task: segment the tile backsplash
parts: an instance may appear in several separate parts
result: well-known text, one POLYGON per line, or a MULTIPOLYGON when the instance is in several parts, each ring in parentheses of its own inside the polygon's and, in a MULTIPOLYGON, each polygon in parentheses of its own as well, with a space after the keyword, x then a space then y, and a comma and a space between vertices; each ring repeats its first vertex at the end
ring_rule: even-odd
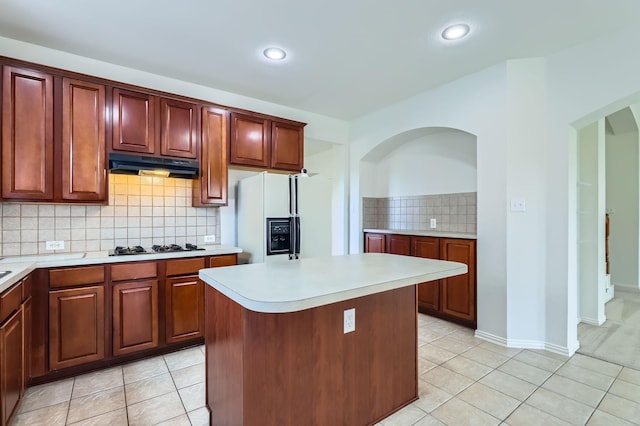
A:
POLYGON ((192 180, 144 177, 112 174, 109 180, 109 206, 81 205, 64 205, 25 203, 0 203, 1 256, 43 254, 108 250, 118 246, 141 245, 146 248, 154 244, 184 244, 188 242, 202 245, 204 235, 216 235, 216 241, 220 241, 220 222, 217 208, 192 208, 192 180), (65 244, 64 250, 49 251, 44 249, 47 240, 63 240, 65 244))
POLYGON ((461 193, 378 198, 363 197, 363 229, 380 229, 426 231, 432 230, 446 232, 453 232, 476 233, 477 229, 477 192, 461 193), (436 229, 430 229, 430 222, 432 218, 436 218, 436 229))

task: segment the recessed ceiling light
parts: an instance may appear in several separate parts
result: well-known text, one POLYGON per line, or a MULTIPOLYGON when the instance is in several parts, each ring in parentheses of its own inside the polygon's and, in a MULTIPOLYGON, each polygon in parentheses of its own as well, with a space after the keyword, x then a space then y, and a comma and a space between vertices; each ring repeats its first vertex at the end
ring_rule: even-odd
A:
POLYGON ((266 48, 263 52, 263 55, 268 59, 275 61, 279 61, 284 60, 286 56, 286 52, 281 48, 275 47, 268 47, 270 48, 266 48))
POLYGON ((444 29, 442 33, 442 38, 449 40, 456 40, 462 38, 468 34, 471 28, 466 24, 454 24, 444 29))

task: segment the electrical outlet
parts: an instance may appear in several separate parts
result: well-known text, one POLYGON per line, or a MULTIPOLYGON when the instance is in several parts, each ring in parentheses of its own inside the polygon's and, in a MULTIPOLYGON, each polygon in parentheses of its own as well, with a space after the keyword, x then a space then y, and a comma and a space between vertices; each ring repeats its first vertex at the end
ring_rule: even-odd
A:
POLYGON ((525 198, 524 198, 518 197, 520 198, 512 198, 510 203, 511 211, 514 212, 525 212, 526 210, 526 202, 525 198))
POLYGON ((48 250, 60 250, 64 249, 64 241, 60 240, 62 241, 46 241, 45 245, 45 249, 48 250))
POLYGON ((344 311, 344 334, 355 331, 355 308, 351 308, 344 311))
POLYGON ((204 243, 214 243, 216 242, 216 238, 215 235, 205 235, 204 238, 204 243))
POLYGON ((437 226, 436 222, 436 218, 431 218, 430 221, 430 227, 431 229, 435 229, 437 226))

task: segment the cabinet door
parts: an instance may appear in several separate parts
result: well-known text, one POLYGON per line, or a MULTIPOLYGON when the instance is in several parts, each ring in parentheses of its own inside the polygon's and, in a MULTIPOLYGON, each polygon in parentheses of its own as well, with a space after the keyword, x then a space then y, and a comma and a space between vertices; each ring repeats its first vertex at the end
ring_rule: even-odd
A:
POLYGON ((105 135, 105 89, 102 85, 64 78, 63 83, 63 101, 62 114, 63 118, 62 139, 62 190, 61 195, 64 200, 84 201, 105 201, 107 196, 106 184, 105 135))
POLYGON ((387 236, 386 240, 387 246, 386 252, 392 254, 404 255, 408 256, 411 255, 411 236, 407 235, 400 235, 392 234, 387 236))
POLYGON ((385 253, 386 249, 385 234, 365 233, 365 253, 385 253))
POLYGON ((161 108, 161 155, 197 159, 197 105, 171 99, 162 98, 160 102, 161 108))
MULTIPOLYGON (((436 280, 422 283, 418 285, 418 303, 419 307, 436 311, 440 309, 440 280, 436 280)), ((411 237, 412 248, 412 252, 414 256, 432 259, 440 259, 439 239, 432 237, 411 237)))
POLYGON ((166 302, 166 343, 174 343, 204 336, 204 284, 196 275, 167 279, 165 292, 166 302))
POLYGON ((216 206, 227 205, 228 172, 227 159, 228 131, 228 112, 222 109, 210 107, 202 107, 202 114, 200 175, 193 185, 193 206, 212 205, 216 206))
POLYGON ((238 113, 231 113, 230 164, 252 166, 267 168, 270 166, 270 155, 269 120, 258 116, 247 115, 238 113))
POLYGON ((275 169, 299 172, 303 167, 304 143, 304 132, 303 127, 283 122, 272 121, 271 126, 271 168, 275 169))
POLYGON ((112 149, 115 150, 146 154, 153 154, 155 151, 155 103, 156 99, 153 95, 115 88, 113 94, 113 106, 112 110, 113 130, 113 134, 112 149))
POLYGON ((475 322, 476 320, 476 298, 475 289, 476 285, 475 270, 476 257, 474 240, 452 239, 448 239, 442 238, 440 248, 441 259, 463 263, 468 265, 468 273, 440 280, 442 284, 442 299, 441 312, 454 316, 458 318, 475 322))
POLYGON ((53 200, 53 75, 7 66, 3 66, 2 141, 2 197, 6 199, 27 200, 53 200))
POLYGON ((5 426, 13 413, 20 399, 23 387, 22 372, 22 348, 23 344, 22 335, 22 319, 21 312, 17 310, 0 328, 0 383, 1 423, 5 426))
POLYGON ((105 355, 105 335, 104 292, 102 285, 72 289, 49 291, 49 337, 50 341, 49 357, 50 371, 103 359, 105 355))
POLYGON ((113 355, 116 356, 156 347, 159 345, 158 334, 158 280, 152 280, 139 281, 113 284, 113 355))

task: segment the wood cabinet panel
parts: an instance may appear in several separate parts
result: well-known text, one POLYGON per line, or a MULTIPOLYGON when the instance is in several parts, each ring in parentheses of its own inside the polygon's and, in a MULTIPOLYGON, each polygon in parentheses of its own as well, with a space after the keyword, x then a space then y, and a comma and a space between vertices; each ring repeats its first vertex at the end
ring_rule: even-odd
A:
POLYGON ((116 282, 126 280, 133 280, 147 278, 153 278, 157 277, 157 262, 153 261, 148 262, 138 262, 122 264, 115 264, 111 266, 111 281, 116 282))
POLYGON ((22 363, 23 333, 22 313, 17 310, 0 328, 0 402, 1 422, 4 426, 9 423, 9 418, 11 417, 17 406, 23 391, 22 363))
POLYGON ((194 104, 167 98, 160 98, 161 122, 161 155, 195 159, 197 157, 197 135, 198 106, 194 104))
POLYGON ((199 177, 193 183, 193 206, 218 205, 227 205, 228 172, 227 157, 228 133, 228 112, 222 109, 204 106, 202 109, 200 171, 199 177))
POLYGON ((49 296, 49 362, 50 370, 54 370, 103 359, 105 355, 105 333, 104 290, 102 286, 92 286, 73 289, 50 291, 49 296))
POLYGON ((113 314, 113 355, 117 356, 159 346, 158 331, 158 280, 146 280, 144 281, 126 282, 113 285, 113 314))
POLYGON ((112 150, 125 151, 146 154, 153 154, 155 150, 155 106, 156 100, 155 96, 148 94, 114 87, 113 94, 112 116, 113 128, 113 133, 112 150))
POLYGON ((4 65, 3 69, 2 138, 2 197, 6 199, 25 200, 52 200, 54 193, 53 179, 54 151, 53 100, 53 76, 45 73, 13 67, 4 65))
MULTIPOLYGON (((433 281, 422 283, 418 285, 418 307, 429 309, 436 311, 440 310, 440 280, 433 281)), ((414 256, 433 259, 440 259, 440 242, 439 238, 433 237, 411 237, 412 251, 414 256)))
POLYGON ((204 283, 198 279, 198 275, 185 276, 187 277, 171 278, 166 280, 165 300, 166 302, 166 343, 173 343, 204 336, 204 324, 205 318, 204 311, 205 307, 204 302, 204 283))
POLYGON ((63 200, 101 201, 106 200, 107 195, 106 184, 105 110, 105 87, 102 85, 64 78, 62 83, 63 87, 62 115, 63 119, 62 134, 62 186, 61 195, 63 200))
POLYGON ((365 233, 365 252, 370 253, 386 253, 386 241, 385 234, 365 233))
POLYGON ((232 266, 237 265, 237 254, 232 254, 228 255, 211 256, 209 263, 209 267, 217 267, 232 266))
POLYGON ((32 298, 30 297, 23 302, 21 313, 22 313, 22 324, 23 328, 22 331, 23 336, 22 357, 22 367, 23 387, 22 392, 24 395, 24 390, 31 377, 32 347, 32 332, 33 320, 32 322, 33 307, 32 298))
POLYGON ((412 254, 411 251, 411 236, 405 235, 390 234, 386 236, 386 252, 392 254, 404 255, 408 256, 412 254))
POLYGON ((476 257, 475 248, 475 241, 471 240, 453 239, 446 239, 442 238, 440 243, 441 257, 444 260, 459 262, 467 264, 469 273, 452 277, 441 280, 442 285, 441 294, 441 308, 442 312, 448 314, 464 319, 475 322, 475 307, 476 303, 475 284, 475 271, 476 267, 475 262, 476 257))
POLYGON ((103 284, 105 280, 105 270, 103 265, 94 266, 54 269, 49 271, 49 288, 58 288, 67 287, 90 284, 103 284))
POLYGON ((0 296, 0 324, 10 315, 14 312, 18 310, 23 299, 23 295, 22 294, 23 290, 22 283, 18 283, 13 286, 4 292, 0 296))
POLYGON ((189 258, 181 259, 167 260, 166 265, 166 275, 169 276, 181 275, 190 274, 197 274, 199 270, 205 268, 205 259, 202 257, 198 258, 189 258))
POLYGON ((271 159, 270 166, 274 169, 295 171, 298 172, 303 168, 304 154, 304 131, 302 127, 282 122, 272 121, 271 126, 271 159))
POLYGON ((269 122, 267 118, 232 112, 231 117, 230 152, 230 156, 229 160, 231 164, 269 168, 271 149, 270 145, 269 122))

